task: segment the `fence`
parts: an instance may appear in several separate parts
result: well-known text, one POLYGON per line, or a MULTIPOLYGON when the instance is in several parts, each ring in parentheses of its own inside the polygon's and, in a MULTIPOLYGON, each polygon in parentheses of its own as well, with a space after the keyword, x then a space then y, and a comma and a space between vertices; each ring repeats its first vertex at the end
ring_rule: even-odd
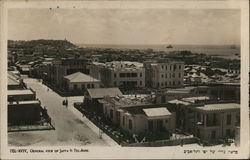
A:
POLYGON ((123 144, 123 146, 132 147, 153 147, 168 146, 172 146, 188 144, 198 143, 199 141, 199 139, 195 137, 191 137, 193 138, 183 138, 172 140, 163 140, 151 142, 136 143, 130 144, 123 144))

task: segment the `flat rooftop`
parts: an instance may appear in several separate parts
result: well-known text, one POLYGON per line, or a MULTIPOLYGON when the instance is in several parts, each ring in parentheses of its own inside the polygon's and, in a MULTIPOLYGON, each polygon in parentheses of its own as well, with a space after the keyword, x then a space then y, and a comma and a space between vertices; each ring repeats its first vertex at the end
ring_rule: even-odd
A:
POLYGON ((202 101, 211 99, 207 96, 202 96, 198 97, 192 97, 182 98, 181 100, 186 102, 195 103, 195 101, 199 100, 202 101))
POLYGON ((20 77, 16 74, 19 74, 14 71, 8 71, 8 85, 19 85, 19 79, 20 77))
POLYGON ((184 93, 182 94, 186 93, 189 93, 194 89, 198 87, 185 87, 183 88, 169 89, 168 89, 167 93, 184 93))
POLYGON ((8 96, 19 95, 33 95, 34 94, 31 90, 27 89, 23 89, 25 90, 8 90, 8 96))
POLYGON ((40 104, 40 101, 38 100, 34 100, 30 101, 24 101, 12 102, 8 102, 8 105, 12 105, 23 104, 40 104))
POLYGON ((105 67, 106 65, 107 67, 117 69, 117 68, 122 69, 136 69, 143 68, 143 63, 128 61, 111 61, 113 62, 109 62, 105 63, 105 67))
POLYGON ((126 96, 118 96, 111 98, 104 98, 102 102, 106 103, 110 103, 113 104, 118 107, 122 108, 134 106, 146 104, 151 104, 149 99, 150 95, 149 96, 145 96, 141 97, 133 96, 130 97, 126 96))
POLYGON ((10 76, 8 76, 8 85, 19 85, 19 80, 16 79, 10 76))
POLYGON ((95 88, 91 89, 87 89, 87 91, 90 97, 94 99, 98 99, 103 98, 106 96, 112 97, 121 96, 123 95, 121 91, 120 92, 119 88, 95 88))
POLYGON ((190 105, 191 103, 183 101, 176 99, 174 100, 168 101, 168 103, 173 104, 179 104, 186 105, 190 105))

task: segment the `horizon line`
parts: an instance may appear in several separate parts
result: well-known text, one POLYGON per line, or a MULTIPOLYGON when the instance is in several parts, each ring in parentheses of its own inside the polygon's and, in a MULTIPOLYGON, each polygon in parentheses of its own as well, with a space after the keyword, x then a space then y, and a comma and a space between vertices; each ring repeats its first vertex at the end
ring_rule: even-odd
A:
POLYGON ((53 41, 60 40, 66 40, 71 43, 77 45, 207 45, 207 46, 211 45, 215 46, 228 45, 235 45, 240 46, 241 44, 236 43, 218 44, 219 43, 215 44, 197 44, 191 43, 193 44, 188 43, 184 44, 185 43, 160 43, 156 44, 156 43, 151 44, 135 43, 134 44, 124 43, 119 44, 115 43, 87 43, 77 42, 73 42, 67 39, 45 39, 41 38, 41 39, 24 40, 18 40, 8 39, 8 41, 25 41, 42 40, 55 40, 53 41))

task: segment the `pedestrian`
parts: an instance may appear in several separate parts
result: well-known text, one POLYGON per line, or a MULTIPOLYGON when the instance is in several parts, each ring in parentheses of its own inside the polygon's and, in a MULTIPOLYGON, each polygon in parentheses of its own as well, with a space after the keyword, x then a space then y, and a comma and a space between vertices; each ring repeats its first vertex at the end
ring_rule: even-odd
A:
POLYGON ((49 91, 49 88, 46 90, 49 91))
POLYGON ((68 100, 66 100, 66 107, 68 107, 68 100))

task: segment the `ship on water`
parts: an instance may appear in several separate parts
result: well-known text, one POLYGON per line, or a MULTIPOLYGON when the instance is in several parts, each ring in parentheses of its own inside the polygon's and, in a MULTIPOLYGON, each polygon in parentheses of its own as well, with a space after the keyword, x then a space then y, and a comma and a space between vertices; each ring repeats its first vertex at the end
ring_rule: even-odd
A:
POLYGON ((236 45, 232 45, 231 44, 230 49, 236 49, 236 45))
POLYGON ((173 48, 173 46, 171 45, 169 45, 165 48, 173 48))

